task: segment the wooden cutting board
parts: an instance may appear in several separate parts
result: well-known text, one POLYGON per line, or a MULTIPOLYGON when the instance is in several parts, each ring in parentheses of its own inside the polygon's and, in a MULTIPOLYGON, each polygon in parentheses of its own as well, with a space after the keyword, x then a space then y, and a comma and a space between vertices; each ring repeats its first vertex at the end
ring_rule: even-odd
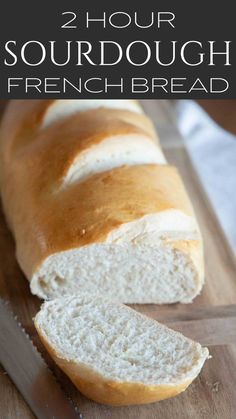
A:
MULTIPOLYGON (((205 247, 206 275, 206 284, 202 293, 192 304, 186 305, 177 304, 169 306, 145 305, 135 305, 137 310, 166 324, 209 347, 212 358, 207 361, 200 375, 188 389, 187 391, 175 398, 146 406, 115 408, 99 405, 82 396, 59 369, 54 364, 45 352, 38 339, 31 320, 40 307, 40 302, 37 298, 30 295, 28 283, 18 266, 14 254, 14 243, 11 235, 6 226, 2 212, 0 216, 0 295, 10 302, 12 308, 60 381, 65 391, 76 403, 86 419, 147 419, 159 418, 164 419, 193 419, 197 418, 216 419, 236 419, 236 265, 234 256, 222 232, 215 215, 197 178, 189 158, 174 124, 174 119, 169 106, 166 101, 143 101, 143 106, 156 125, 159 132, 164 150, 168 161, 179 168, 194 205, 204 237, 205 247)), ((0 366, 0 419, 28 419, 34 417, 28 407, 4 370, 0 366)))

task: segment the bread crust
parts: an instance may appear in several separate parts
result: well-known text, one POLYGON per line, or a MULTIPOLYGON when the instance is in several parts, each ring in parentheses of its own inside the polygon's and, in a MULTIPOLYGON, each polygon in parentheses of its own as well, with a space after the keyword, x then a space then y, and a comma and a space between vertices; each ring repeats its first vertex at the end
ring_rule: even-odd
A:
POLYGON ((188 215, 193 216, 193 212, 177 170, 173 167, 164 165, 145 165, 143 166, 128 166, 115 169, 101 174, 95 175, 81 183, 74 184, 57 194, 47 192, 43 189, 47 181, 48 172, 39 174, 40 167, 29 177, 30 170, 26 166, 20 168, 20 172, 14 176, 14 182, 8 184, 8 190, 5 196, 5 212, 10 215, 10 223, 14 231, 16 242, 17 259, 29 280, 42 262, 49 256, 55 253, 91 244, 104 242, 109 234, 123 224, 131 222, 150 214, 177 209, 188 215))
MULTIPOLYGON (((38 100, 11 101, 3 121, 0 134, 0 173, 2 200, 5 214, 16 241, 16 252, 18 261, 29 281, 47 257, 55 253, 96 243, 105 242, 108 235, 122 225, 136 220, 148 215, 173 210, 177 210, 194 218, 193 210, 179 174, 175 168, 167 165, 155 165, 125 166, 92 176, 79 184, 71 184, 59 191, 63 179, 78 153, 93 146, 109 136, 120 135, 140 135, 148 140, 155 141, 154 125, 145 116, 134 112, 109 109, 98 109, 79 113, 43 129, 41 127, 43 118, 52 101, 38 100)), ((202 258, 201 241, 199 237, 195 260, 202 258)), ((202 267, 197 264, 196 271, 202 271, 202 267)), ((185 244, 183 249, 191 254, 185 244)), ((202 282, 202 272, 198 282, 202 282)))
POLYGON ((92 145, 94 137, 95 141, 99 141, 96 134, 103 137, 121 130, 121 134, 124 132, 138 132, 151 138, 158 143, 158 138, 154 127, 151 121, 147 116, 130 111, 117 109, 100 108, 79 112, 54 123, 50 126, 45 128, 42 127, 44 117, 47 111, 54 101, 48 100, 13 100, 9 102, 1 122, 1 146, 5 159, 8 157, 11 161, 14 157, 14 152, 20 151, 24 146, 41 142, 57 144, 59 136, 61 142, 60 146, 66 145, 69 140, 71 144, 75 140, 78 149, 80 141, 84 143, 87 137, 92 145))

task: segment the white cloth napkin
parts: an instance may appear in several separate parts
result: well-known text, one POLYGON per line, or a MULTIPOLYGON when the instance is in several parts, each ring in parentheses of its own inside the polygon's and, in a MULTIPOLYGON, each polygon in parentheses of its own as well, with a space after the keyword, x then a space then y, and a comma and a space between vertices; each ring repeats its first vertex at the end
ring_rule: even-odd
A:
POLYGON ((176 102, 177 120, 178 127, 184 139, 187 148, 204 187, 205 188, 224 231, 236 254, 236 136, 226 131, 216 124, 205 112, 199 105, 192 101, 181 100, 176 102))

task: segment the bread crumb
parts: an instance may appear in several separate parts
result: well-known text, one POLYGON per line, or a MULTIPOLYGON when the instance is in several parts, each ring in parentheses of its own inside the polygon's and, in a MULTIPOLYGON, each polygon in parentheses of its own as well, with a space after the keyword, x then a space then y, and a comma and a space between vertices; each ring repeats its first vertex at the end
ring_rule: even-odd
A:
POLYGON ((87 230, 83 229, 80 231, 80 233, 82 236, 85 235, 86 231, 87 230))
POLYGON ((207 381, 206 384, 208 386, 211 388, 211 391, 217 393, 219 391, 220 381, 217 381, 213 383, 211 383, 207 381))

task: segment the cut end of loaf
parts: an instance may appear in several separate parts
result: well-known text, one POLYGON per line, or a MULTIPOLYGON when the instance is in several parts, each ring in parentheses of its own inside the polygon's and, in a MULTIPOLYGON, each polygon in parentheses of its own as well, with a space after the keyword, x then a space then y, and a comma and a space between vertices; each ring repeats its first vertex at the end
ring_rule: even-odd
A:
POLYGON ((106 242, 88 245, 78 248, 56 253, 48 257, 34 274, 31 281, 31 292, 45 299, 57 297, 67 294, 72 295, 81 290, 91 293, 101 293, 116 301, 130 304, 135 303, 155 303, 159 304, 181 302, 189 303, 200 292, 203 282, 203 273, 194 255, 201 253, 201 242, 193 219, 176 211, 167 211, 158 215, 150 215, 134 222, 122 225, 119 229, 113 230, 108 236, 106 242))
POLYGON ((125 306, 113 302, 98 295, 93 297, 86 292, 73 297, 66 297, 47 302, 42 307, 35 319, 35 325, 42 340, 56 362, 72 380, 79 390, 87 396, 98 402, 116 405, 153 402, 175 395, 184 390, 199 373, 208 355, 208 350, 200 345, 125 306))

